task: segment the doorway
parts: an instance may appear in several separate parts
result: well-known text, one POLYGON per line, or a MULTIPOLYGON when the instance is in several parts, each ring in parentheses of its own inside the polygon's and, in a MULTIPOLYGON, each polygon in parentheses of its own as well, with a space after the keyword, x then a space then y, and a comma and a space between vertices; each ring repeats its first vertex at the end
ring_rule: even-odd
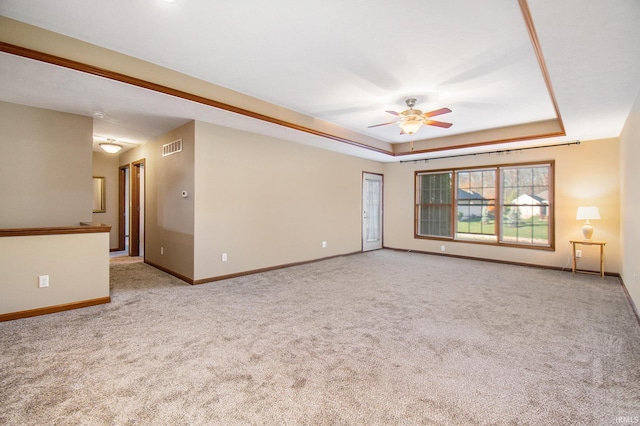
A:
POLYGON ((382 204, 383 190, 383 176, 379 174, 369 173, 364 172, 362 184, 362 251, 368 251, 382 248, 383 214, 382 204))
POLYGON ((140 256, 144 256, 145 242, 145 159, 120 167, 119 174, 119 250, 127 252, 129 256, 135 257, 140 256))
POLYGON ((130 214, 129 215, 130 207, 130 169, 129 165, 119 167, 119 214, 118 227, 119 231, 118 238, 118 251, 129 251, 129 236, 130 214))
POLYGON ((144 256, 144 227, 145 223, 144 219, 145 193, 145 159, 132 163, 131 180, 130 214, 129 251, 129 256, 144 256))

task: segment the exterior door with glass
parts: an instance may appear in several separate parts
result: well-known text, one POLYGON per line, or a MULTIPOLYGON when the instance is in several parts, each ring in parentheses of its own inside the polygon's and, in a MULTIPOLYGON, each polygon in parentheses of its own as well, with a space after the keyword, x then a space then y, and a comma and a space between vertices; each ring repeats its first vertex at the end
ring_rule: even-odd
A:
POLYGON ((382 221, 383 211, 382 206, 383 184, 383 175, 368 173, 363 173, 362 196, 362 243, 363 251, 368 251, 382 248, 382 221))

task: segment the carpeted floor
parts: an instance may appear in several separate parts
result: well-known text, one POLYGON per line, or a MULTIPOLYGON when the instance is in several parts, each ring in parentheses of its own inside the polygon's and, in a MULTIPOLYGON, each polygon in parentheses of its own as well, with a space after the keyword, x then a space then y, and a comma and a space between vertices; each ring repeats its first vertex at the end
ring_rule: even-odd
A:
POLYGON ((144 258, 141 256, 129 256, 126 251, 121 251, 117 252, 110 252, 110 264, 119 263, 130 263, 143 262, 144 258))
POLYGON ((17 425, 275 424, 332 425, 477 425, 510 424, 553 425, 597 425, 631 423, 640 416, 640 329, 617 278, 594 276, 386 250, 380 250, 192 287, 143 263, 115 263, 111 264, 112 304, 0 323, 0 424, 17 425))

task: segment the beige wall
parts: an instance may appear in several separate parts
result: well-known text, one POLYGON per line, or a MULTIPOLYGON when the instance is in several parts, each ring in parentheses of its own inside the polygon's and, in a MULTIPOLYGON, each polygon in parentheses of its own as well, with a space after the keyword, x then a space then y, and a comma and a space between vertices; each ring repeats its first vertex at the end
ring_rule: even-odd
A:
POLYGON ((246 271, 354 252, 361 250, 361 184, 363 171, 382 172, 382 164, 289 142, 196 121, 195 226, 195 278, 199 280, 246 271), (221 262, 221 253, 227 253, 229 261, 221 262), (327 241, 327 248, 322 248, 322 241, 327 241))
POLYGON ((639 95, 621 133, 620 141, 621 147, 620 151, 621 203, 621 255, 622 261, 621 276, 637 308, 640 309, 640 281, 638 277, 640 273, 640 267, 638 263, 640 258, 640 247, 638 243, 640 239, 640 223, 638 215, 640 211, 640 169, 637 164, 640 157, 640 95, 639 95))
MULTIPOLYGON (((619 140, 584 141, 578 146, 546 148, 499 156, 491 155, 432 161, 426 164, 400 163, 382 164, 206 123, 192 122, 119 157, 122 164, 146 158, 146 260, 194 280, 200 280, 361 250, 361 180, 363 171, 385 174, 385 192, 384 243, 386 247, 435 252, 444 244, 448 254, 570 268, 570 239, 581 239, 581 223, 574 219, 579 205, 598 205, 603 219, 595 222, 595 239, 608 241, 605 252, 607 272, 620 272, 619 207, 618 169, 619 165, 619 140), (552 251, 490 246, 457 242, 418 240, 413 238, 413 211, 414 171, 455 167, 468 167, 555 160, 556 250, 552 251), (160 145, 183 137, 185 152, 164 158, 160 157, 160 145), (190 193, 186 200, 179 195, 183 189, 190 193), (222 263, 221 254, 226 252, 228 260, 222 263), (321 248, 321 241, 327 241, 327 248, 321 248)), ((597 254, 592 248, 582 247, 584 254, 580 268, 598 270, 597 254)))
MULTIPOLYGON (((0 102, 0 183, 0 228, 21 228, 77 226, 82 222, 92 222, 92 118, 0 102)), ((109 297, 108 252, 109 238, 107 233, 11 237, 0 237, 0 314, 10 313, 109 297), (38 275, 50 275, 50 288, 38 288, 38 275)))
POLYGON ((119 162, 118 155, 104 152, 97 152, 93 151, 93 176, 105 177, 105 194, 106 206, 104 213, 92 213, 92 221, 95 223, 100 223, 112 226, 110 233, 109 244, 110 249, 118 249, 118 234, 119 202, 118 198, 119 184, 118 180, 119 176, 118 172, 119 162))
POLYGON ((90 222, 92 218, 92 118, 42 109, 0 102, 0 183, 0 228, 67 226, 76 226, 81 222, 90 222))
POLYGON ((145 159, 145 260, 188 278, 193 278, 194 248, 194 122, 190 122, 137 148, 120 155, 120 166, 145 159), (183 151, 166 157, 162 157, 162 145, 178 139, 183 139, 183 151), (190 194, 186 199, 180 195, 184 189, 190 194), (164 254, 160 254, 162 247, 164 254))
POLYGON ((108 232, 37 236, 0 237, 0 305, 0 314, 12 313, 109 297, 109 273, 108 232), (38 279, 39 275, 49 275, 49 288, 38 288, 38 279))
MULTIPOLYGON (((603 220, 594 221, 594 239, 607 241, 605 252, 605 266, 606 272, 620 272, 619 209, 619 143, 617 139, 584 141, 579 145, 537 149, 504 155, 483 155, 430 161, 426 163, 393 163, 385 165, 385 246, 390 247, 440 253, 440 246, 445 245, 446 254, 467 256, 557 267, 570 267, 570 239, 582 239, 581 222, 575 220, 577 207, 583 205, 597 205, 603 220), (556 225, 555 229, 556 251, 549 251, 456 242, 414 239, 414 171, 516 163, 555 160, 555 207, 556 225)), ((598 270, 598 261, 596 253, 586 246, 580 268, 598 270)))

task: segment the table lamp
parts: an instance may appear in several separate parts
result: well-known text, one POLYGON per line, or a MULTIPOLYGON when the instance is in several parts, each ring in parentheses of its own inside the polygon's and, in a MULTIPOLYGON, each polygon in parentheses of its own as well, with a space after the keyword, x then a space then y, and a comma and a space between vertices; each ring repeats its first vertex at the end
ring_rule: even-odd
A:
POLYGON ((597 207, 593 206, 583 206, 578 208, 576 220, 587 220, 582 228, 582 232, 585 240, 591 240, 593 233, 593 227, 589 221, 592 220, 600 219, 599 211, 597 207))

